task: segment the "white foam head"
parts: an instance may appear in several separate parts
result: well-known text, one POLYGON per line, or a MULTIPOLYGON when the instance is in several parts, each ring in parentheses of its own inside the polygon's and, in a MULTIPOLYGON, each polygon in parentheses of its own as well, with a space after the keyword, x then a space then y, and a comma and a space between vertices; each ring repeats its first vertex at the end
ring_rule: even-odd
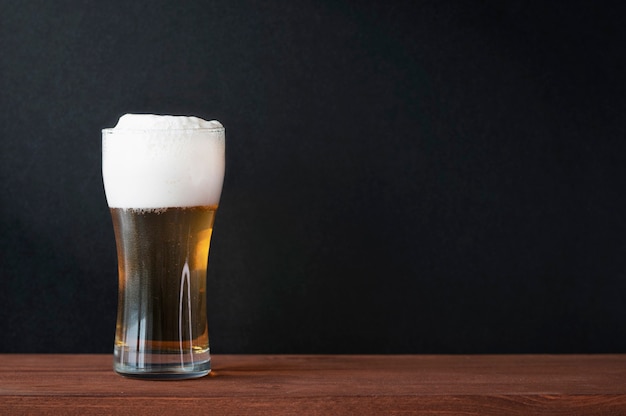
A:
POLYGON ((225 168, 225 134, 223 126, 217 121, 207 121, 196 117, 176 116, 164 116, 148 114, 126 114, 120 118, 115 128, 103 129, 102 144, 102 163, 103 179, 108 205, 113 208, 155 209, 173 207, 210 206, 219 204, 225 168))

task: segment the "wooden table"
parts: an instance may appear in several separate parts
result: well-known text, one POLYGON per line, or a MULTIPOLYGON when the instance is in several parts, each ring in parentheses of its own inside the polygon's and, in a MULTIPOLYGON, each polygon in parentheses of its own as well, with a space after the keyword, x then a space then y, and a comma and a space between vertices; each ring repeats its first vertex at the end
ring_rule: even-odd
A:
POLYGON ((626 355, 214 355, 212 375, 199 379, 183 381, 148 381, 124 378, 111 371, 111 355, 6 355, 0 355, 0 414, 73 415, 111 414, 122 415, 189 415, 256 414, 331 415, 344 414, 367 415, 430 414, 447 415, 626 415, 626 355))

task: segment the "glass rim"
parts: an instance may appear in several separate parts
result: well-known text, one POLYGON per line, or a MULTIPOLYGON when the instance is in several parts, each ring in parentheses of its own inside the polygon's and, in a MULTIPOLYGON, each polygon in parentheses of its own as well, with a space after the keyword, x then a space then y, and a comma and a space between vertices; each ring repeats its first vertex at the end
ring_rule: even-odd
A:
POLYGON ((160 134, 169 132, 173 133, 180 132, 221 132, 225 131, 225 127, 212 127, 178 128, 174 129, 168 128, 158 129, 117 129, 112 127, 101 129, 102 133, 138 133, 145 134, 155 132, 160 134))

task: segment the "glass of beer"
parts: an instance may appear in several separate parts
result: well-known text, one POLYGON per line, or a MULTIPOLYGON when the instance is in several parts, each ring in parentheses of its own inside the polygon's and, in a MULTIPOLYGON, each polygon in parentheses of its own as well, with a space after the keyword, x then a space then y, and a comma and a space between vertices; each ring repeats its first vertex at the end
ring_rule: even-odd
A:
POLYGON ((206 276, 209 249, 215 215, 221 194, 225 165, 225 130, 218 121, 207 121, 194 117, 143 115, 123 115, 116 127, 102 130, 102 166, 104 187, 113 223, 118 259, 118 303, 114 355, 114 370, 123 376, 159 379, 180 379, 202 377, 211 371, 206 306, 206 276))

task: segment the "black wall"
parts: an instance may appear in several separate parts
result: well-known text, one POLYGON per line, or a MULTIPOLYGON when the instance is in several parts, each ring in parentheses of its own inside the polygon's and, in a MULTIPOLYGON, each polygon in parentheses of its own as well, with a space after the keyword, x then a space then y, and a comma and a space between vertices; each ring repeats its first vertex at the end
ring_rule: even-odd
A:
POLYGON ((189 114, 222 120, 227 129, 227 174, 211 250, 209 272, 209 328, 213 352, 290 353, 626 352, 626 52, 625 6, 608 2, 316 1, 1 1, 0 11, 0 352, 111 352, 114 332, 117 289, 115 245, 101 180, 100 131, 126 112, 189 114))

